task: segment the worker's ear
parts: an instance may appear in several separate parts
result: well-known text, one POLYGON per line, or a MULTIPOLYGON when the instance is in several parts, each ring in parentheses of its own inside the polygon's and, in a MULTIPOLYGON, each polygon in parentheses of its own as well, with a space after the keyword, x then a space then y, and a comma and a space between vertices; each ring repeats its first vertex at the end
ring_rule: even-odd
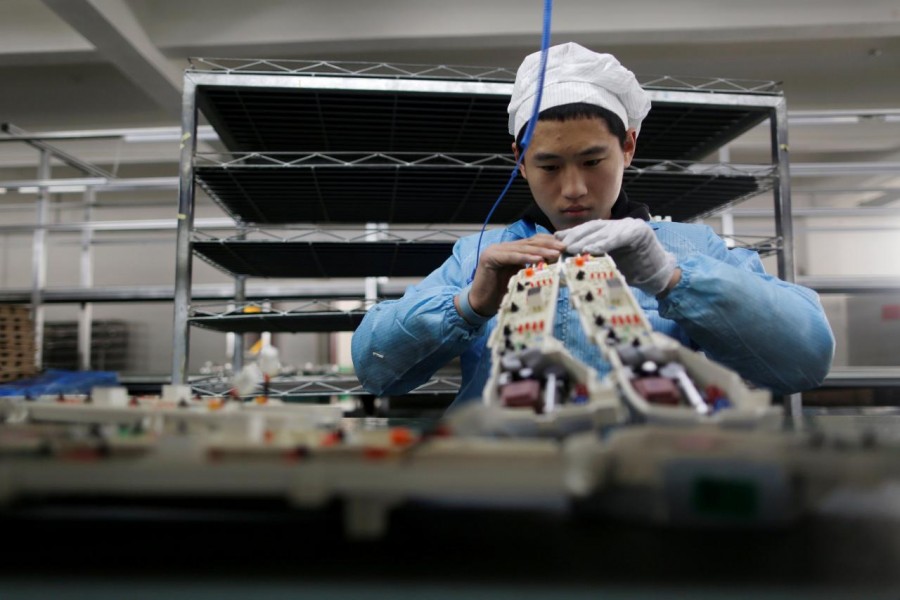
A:
POLYGON ((624 165, 626 168, 630 166, 636 150, 636 139, 637 135, 635 129, 629 128, 626 132, 626 137, 623 149, 624 157, 624 165))
MULTIPOLYGON (((525 170, 524 159, 518 166, 519 172, 522 178, 527 180, 526 172, 525 170)), ((518 164, 519 158, 519 151, 515 142, 512 142, 512 148, 515 160, 518 164)))

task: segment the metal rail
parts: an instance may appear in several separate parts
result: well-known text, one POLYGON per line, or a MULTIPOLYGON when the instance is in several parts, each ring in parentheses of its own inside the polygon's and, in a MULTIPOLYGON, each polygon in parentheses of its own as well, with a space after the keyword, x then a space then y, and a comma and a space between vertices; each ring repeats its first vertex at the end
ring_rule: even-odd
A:
MULTIPOLYGON (((361 62, 295 60, 283 59, 238 59, 191 57, 189 73, 285 75, 291 76, 420 79, 515 82, 515 70, 498 67, 447 65, 433 65, 361 62)), ((705 92, 751 94, 781 94, 781 83, 772 81, 707 77, 655 75, 637 75, 638 80, 642 86, 662 90, 687 90, 705 92)))
MULTIPOLYGON (((367 396, 372 395, 364 389, 355 376, 343 374, 325 374, 291 376, 281 376, 273 379, 269 388, 269 397, 288 399, 295 398, 341 396, 367 396)), ((460 388, 461 375, 436 375, 427 382, 408 393, 417 395, 426 394, 456 394, 460 388)), ((229 378, 218 376, 191 378, 190 383, 195 393, 204 396, 220 396, 228 393, 232 386, 229 378)), ((262 386, 251 395, 251 397, 263 393, 262 386)))

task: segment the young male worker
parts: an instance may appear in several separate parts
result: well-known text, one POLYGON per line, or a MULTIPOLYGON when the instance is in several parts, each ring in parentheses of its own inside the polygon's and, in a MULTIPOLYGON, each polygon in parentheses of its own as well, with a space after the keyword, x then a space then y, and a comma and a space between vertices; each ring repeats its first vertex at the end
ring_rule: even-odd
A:
MULTIPOLYGON (((511 276, 528 263, 556 261, 562 253, 610 253, 633 290, 654 329, 705 352, 707 356, 733 369, 749 381, 782 394, 817 387, 828 373, 833 355, 834 338, 815 292, 765 274, 757 253, 744 249, 729 249, 708 226, 650 221, 646 205, 628 201, 621 189, 623 174, 634 156, 641 122, 651 108, 649 99, 632 74, 611 55, 598 54, 571 42, 549 49, 540 115, 520 170, 531 191, 538 210, 504 229, 485 232, 480 257, 476 257, 477 234, 460 239, 446 262, 398 300, 381 302, 369 311, 352 338, 352 356, 362 386, 376 395, 402 394, 426 382, 441 367, 460 355, 463 381, 454 405, 479 399, 490 372, 490 352, 485 343, 496 323, 495 317, 511 276)), ((540 66, 540 53, 527 56, 518 71, 509 108, 509 132, 518 139, 512 147, 518 157, 520 140, 533 111, 540 66)), ((554 335, 579 359, 603 372, 608 367, 584 334, 575 310, 568 310, 568 291, 561 287, 554 335)))

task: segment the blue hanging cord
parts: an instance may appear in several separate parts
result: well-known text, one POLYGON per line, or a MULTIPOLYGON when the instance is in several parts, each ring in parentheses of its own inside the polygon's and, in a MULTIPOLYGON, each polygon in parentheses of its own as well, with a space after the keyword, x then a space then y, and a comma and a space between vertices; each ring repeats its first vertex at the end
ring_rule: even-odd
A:
POLYGON ((552 6, 552 0, 544 0, 543 27, 541 43, 541 56, 540 69, 535 103, 533 109, 532 116, 527 125, 521 144, 521 150, 515 165, 505 186, 490 210, 482 226, 477 244, 475 265, 467 282, 469 284, 473 283, 480 256, 480 247, 486 227, 497 208, 509 190, 519 171, 520 165, 529 146, 538 117, 543 93, 550 37, 552 6))

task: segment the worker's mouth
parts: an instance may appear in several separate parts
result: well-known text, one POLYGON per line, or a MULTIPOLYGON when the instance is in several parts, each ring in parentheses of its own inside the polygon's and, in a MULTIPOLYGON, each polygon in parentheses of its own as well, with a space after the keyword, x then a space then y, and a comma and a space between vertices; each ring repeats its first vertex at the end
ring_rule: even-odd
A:
POLYGON ((589 209, 579 205, 563 208, 563 213, 570 216, 583 216, 587 214, 589 209))

